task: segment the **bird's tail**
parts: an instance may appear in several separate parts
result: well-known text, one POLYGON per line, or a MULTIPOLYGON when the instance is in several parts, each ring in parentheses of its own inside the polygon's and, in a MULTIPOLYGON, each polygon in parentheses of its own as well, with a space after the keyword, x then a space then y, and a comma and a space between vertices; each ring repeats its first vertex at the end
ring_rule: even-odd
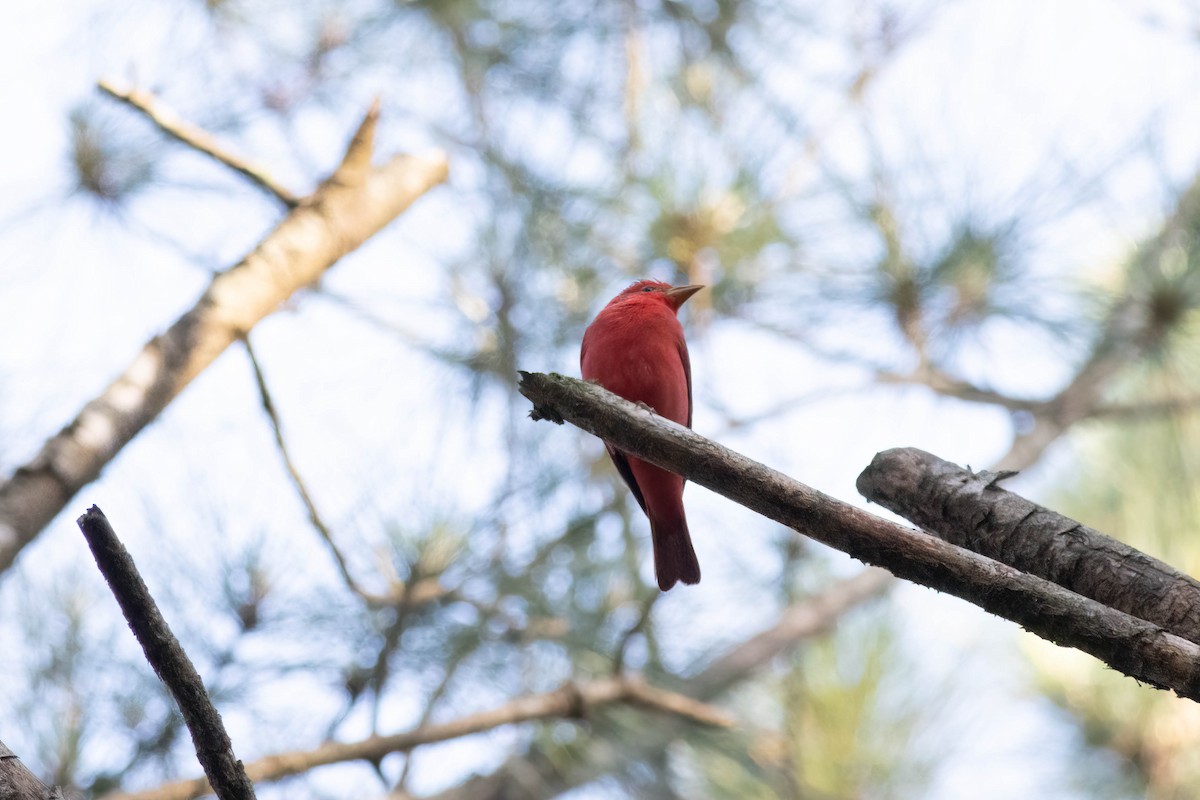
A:
POLYGON ((651 529, 657 582, 660 589, 666 591, 673 587, 679 580, 686 584, 697 584, 700 580, 700 567, 691 540, 686 521, 683 517, 671 523, 651 521, 651 529))

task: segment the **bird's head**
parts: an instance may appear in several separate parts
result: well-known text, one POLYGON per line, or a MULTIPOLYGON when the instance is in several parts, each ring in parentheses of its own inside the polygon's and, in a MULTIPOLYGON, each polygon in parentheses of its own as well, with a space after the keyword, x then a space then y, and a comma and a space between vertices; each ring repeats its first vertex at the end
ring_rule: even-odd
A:
POLYGON ((677 311, 686 300, 705 286, 701 285, 674 286, 661 281, 647 279, 638 281, 632 284, 618 295, 617 300, 621 300, 644 297, 653 301, 665 302, 672 311, 677 311))

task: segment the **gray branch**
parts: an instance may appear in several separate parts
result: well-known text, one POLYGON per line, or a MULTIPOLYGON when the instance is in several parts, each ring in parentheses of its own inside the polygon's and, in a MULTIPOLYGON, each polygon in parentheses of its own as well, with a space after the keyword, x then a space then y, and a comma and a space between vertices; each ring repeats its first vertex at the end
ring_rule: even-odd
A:
POLYGON ((986 472, 976 473, 913 447, 881 451, 859 477, 857 487, 864 497, 876 502, 942 539, 1043 578, 1116 609, 1154 623, 1192 642, 1200 643, 1200 582, 1160 561, 1125 544, 997 486, 997 481, 1005 476, 986 472))
POLYGON ((195 667, 159 611, 131 556, 122 544, 102 511, 94 505, 77 520, 99 567, 151 666, 175 699, 191 734, 197 757, 214 791, 221 800, 255 800, 254 789, 232 747, 232 743, 195 667))
POLYGON ((19 758, 0 740, 0 800, 63 800, 64 796, 60 788, 47 786, 23 764, 19 758))
POLYGON ((522 372, 520 391, 534 403, 534 417, 568 421, 640 458, 677 473, 771 519, 867 563, 883 567, 899 577, 960 597, 994 614, 1013 621, 1045 639, 1089 653, 1115 669, 1138 680, 1200 701, 1200 646, 1158 626, 1079 595, 1053 583, 912 529, 890 522, 828 496, 616 396, 598 386, 562 376, 522 372))

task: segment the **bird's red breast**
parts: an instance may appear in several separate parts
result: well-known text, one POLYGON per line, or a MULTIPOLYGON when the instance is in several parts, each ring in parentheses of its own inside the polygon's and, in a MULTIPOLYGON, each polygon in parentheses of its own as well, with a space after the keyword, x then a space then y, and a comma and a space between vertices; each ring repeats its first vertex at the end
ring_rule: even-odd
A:
MULTIPOLYGON (((659 415, 690 428, 692 413, 690 362, 682 328, 676 316, 679 307, 702 286, 675 287, 658 281, 642 280, 629 287, 608 303, 584 333, 581 355, 582 376, 628 400, 646 404, 659 415)), ((695 583, 700 579, 699 567, 691 543, 682 502, 684 478, 606 446, 616 466, 650 520, 655 553, 657 583, 663 591, 678 582, 695 583)))

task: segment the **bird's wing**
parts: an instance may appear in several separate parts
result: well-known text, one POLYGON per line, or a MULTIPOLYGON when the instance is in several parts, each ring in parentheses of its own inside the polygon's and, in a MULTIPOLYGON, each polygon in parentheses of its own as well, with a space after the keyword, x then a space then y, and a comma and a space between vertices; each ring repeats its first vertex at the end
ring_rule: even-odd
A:
POLYGON ((637 500, 644 513, 648 513, 644 497, 632 471, 626 455, 609 444, 605 443, 606 448, 619 473, 637 500))

